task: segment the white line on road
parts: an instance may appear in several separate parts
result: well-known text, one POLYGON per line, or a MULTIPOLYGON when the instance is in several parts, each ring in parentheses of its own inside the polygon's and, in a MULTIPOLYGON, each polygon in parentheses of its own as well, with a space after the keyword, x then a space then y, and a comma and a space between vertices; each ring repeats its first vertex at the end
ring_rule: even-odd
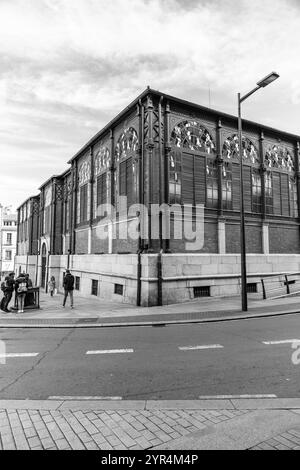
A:
POLYGON ((104 354, 108 354, 125 353, 132 353, 135 351, 132 349, 113 349, 111 350, 101 350, 87 351, 86 354, 89 355, 104 354))
POLYGON ((197 350, 214 349, 218 349, 223 348, 225 347, 219 344, 213 344, 211 345, 205 345, 191 346, 179 347, 178 349, 182 351, 197 350))
POLYGON ((49 396, 48 399, 51 400, 97 400, 122 400, 122 397, 116 396, 49 396))
POLYGON ((197 397, 200 399, 206 400, 211 399, 230 399, 249 398, 277 398, 277 395, 273 394, 255 394, 253 395, 249 394, 246 394, 242 395, 213 395, 207 396, 207 395, 197 397))
POLYGON ((270 341, 264 341, 263 344, 268 345, 286 344, 287 344, 300 342, 300 340, 298 339, 288 339, 286 340, 270 341))
POLYGON ((38 355, 40 353, 8 353, 4 354, 0 354, 0 358, 4 358, 21 357, 34 357, 38 355))

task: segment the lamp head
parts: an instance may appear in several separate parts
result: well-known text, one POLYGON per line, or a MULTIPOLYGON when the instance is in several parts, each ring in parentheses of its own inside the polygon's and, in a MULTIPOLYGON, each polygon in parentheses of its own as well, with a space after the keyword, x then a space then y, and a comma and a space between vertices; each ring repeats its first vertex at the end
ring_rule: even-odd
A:
POLYGON ((279 78, 279 74, 276 73, 276 72, 272 72, 258 82, 257 83, 258 86, 261 87, 265 87, 267 86, 274 81, 279 78))

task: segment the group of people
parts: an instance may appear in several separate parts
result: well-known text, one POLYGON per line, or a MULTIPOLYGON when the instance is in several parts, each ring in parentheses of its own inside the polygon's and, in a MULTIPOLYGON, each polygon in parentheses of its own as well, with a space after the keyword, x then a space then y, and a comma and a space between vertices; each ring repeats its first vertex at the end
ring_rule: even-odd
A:
MULTIPOLYGON (((14 290, 17 302, 18 313, 24 313, 25 298, 28 291, 32 286, 32 282, 28 274, 22 273, 15 279, 15 275, 13 272, 9 274, 1 284, 1 289, 3 293, 0 308, 3 313, 9 313, 10 311, 8 307, 13 295, 14 290)), ((74 307, 73 294, 75 277, 71 274, 70 270, 66 270, 63 282, 64 292, 63 307, 65 307, 67 297, 70 296, 70 303, 72 310, 74 307)), ((56 284, 55 277, 52 275, 48 284, 48 291, 52 297, 56 291, 56 284)))
POLYGON ((1 284, 1 289, 3 293, 3 298, 2 298, 0 307, 1 311, 5 313, 9 313, 10 311, 8 307, 13 295, 14 290, 17 301, 18 313, 24 313, 24 307, 25 299, 28 289, 32 286, 32 282, 28 274, 24 273, 20 273, 18 277, 15 280, 15 275, 13 272, 9 274, 1 284))

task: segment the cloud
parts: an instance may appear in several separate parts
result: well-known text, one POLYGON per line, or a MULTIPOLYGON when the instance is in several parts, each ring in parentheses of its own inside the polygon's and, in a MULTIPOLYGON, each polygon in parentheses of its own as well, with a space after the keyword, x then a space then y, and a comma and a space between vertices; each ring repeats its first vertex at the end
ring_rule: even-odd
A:
MULTIPOLYGON (((274 69, 280 73, 280 80, 251 98, 244 106, 243 112, 247 118, 297 133, 299 128, 298 106, 300 101, 299 27, 300 11, 298 0, 239 0, 134 0, 109 2, 98 0, 26 0, 26 7, 23 0, 0 0, 0 52, 2 57, 0 75, 0 111, 1 125, 0 158, 7 155, 15 168, 14 176, 17 185, 25 157, 27 168, 34 166, 35 170, 31 179, 32 191, 53 173, 64 169, 67 161, 83 144, 141 92, 147 85, 173 95, 202 104, 208 105, 208 89, 211 89, 211 105, 217 109, 236 114, 236 93, 250 90, 259 79, 274 69)), ((0 187, 0 201, 4 202, 7 192, 0 187)))

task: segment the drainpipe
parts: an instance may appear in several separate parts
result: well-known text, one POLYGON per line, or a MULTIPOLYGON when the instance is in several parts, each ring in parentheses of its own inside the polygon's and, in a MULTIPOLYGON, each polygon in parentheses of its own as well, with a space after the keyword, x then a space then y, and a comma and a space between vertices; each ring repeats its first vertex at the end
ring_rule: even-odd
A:
MULTIPOLYGON (((158 255, 157 262, 158 283, 157 300, 157 306, 163 306, 162 289, 162 285, 163 281, 162 276, 162 256, 163 250, 162 227, 162 213, 163 212, 159 211, 159 235, 160 251, 158 255)), ((162 136, 161 132, 162 114, 162 109, 161 105, 164 98, 165 97, 161 96, 159 101, 158 108, 158 114, 159 136, 159 169, 158 167, 159 175, 159 205, 161 206, 162 202, 163 186, 163 182, 162 178, 163 174, 162 169, 162 157, 163 159, 162 150, 162 136)))
MULTIPOLYGON (((141 141, 139 165, 139 203, 144 205, 144 108, 140 98, 139 102, 140 118, 140 137, 141 141)), ((144 249, 144 240, 141 235, 141 228, 144 235, 144 231, 143 224, 141 227, 141 220, 140 222, 140 226, 138 255, 137 262, 138 260, 137 269, 137 300, 136 302, 137 306, 141 306, 141 276, 142 272, 141 259, 141 254, 144 249)), ((144 219, 144 213, 139 215, 144 219)))
POLYGON ((162 300, 162 281, 163 283, 162 274, 162 250, 160 250, 157 260, 157 266, 158 284, 157 305, 160 306, 162 306, 163 305, 162 300))
MULTIPOLYGON (((162 160, 163 156, 162 151, 162 135, 161 131, 162 115, 162 109, 161 105, 164 98, 165 97, 161 96, 159 101, 158 108, 158 114, 159 136, 159 169, 158 167, 159 175, 159 205, 161 206, 163 200, 162 196, 163 192, 163 183, 162 174, 163 176, 162 167, 162 160)), ((160 250, 163 250, 162 229, 162 214, 160 210, 159 215, 159 232, 160 250)))
POLYGON ((52 252, 48 251, 47 262, 47 272, 46 279, 45 292, 48 293, 48 288, 49 272, 49 267, 50 253, 52 252))

